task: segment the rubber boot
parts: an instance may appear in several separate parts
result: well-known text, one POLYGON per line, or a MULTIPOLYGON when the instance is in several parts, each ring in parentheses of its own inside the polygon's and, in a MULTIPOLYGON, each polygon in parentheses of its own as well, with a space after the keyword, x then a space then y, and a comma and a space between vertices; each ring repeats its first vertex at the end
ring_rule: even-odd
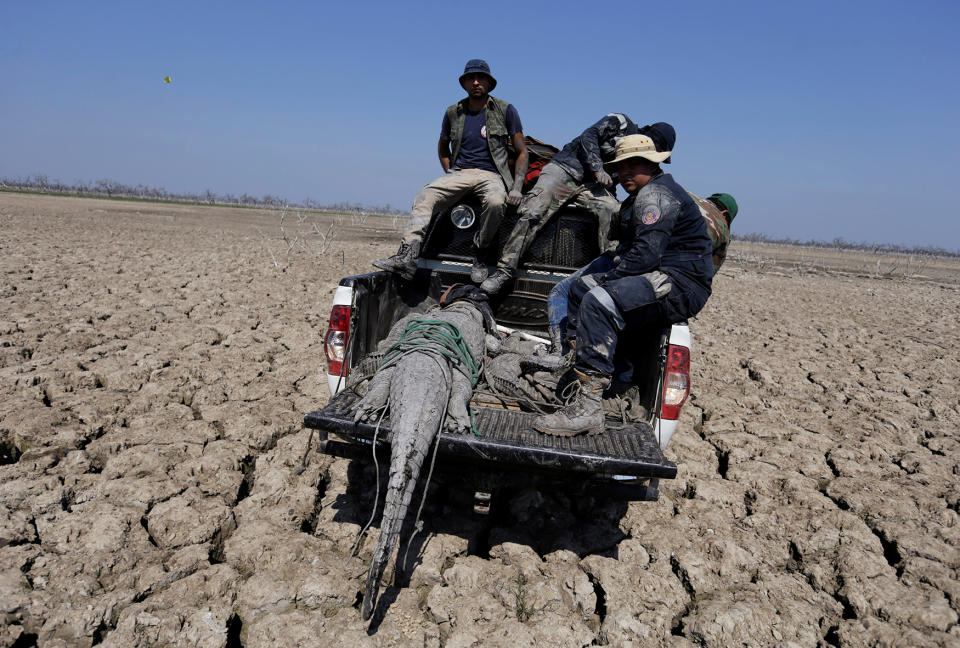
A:
POLYGON ((570 437, 585 433, 589 435, 601 434, 604 429, 604 415, 602 407, 603 393, 610 383, 610 377, 595 374, 589 374, 574 370, 580 385, 580 389, 573 401, 563 408, 552 414, 537 417, 533 424, 533 428, 547 435, 570 437))
POLYGON ((375 267, 398 274, 405 280, 410 281, 413 277, 417 269, 421 243, 417 240, 410 244, 402 243, 397 254, 387 258, 377 259, 372 262, 375 267))
POLYGON ((513 276, 508 271, 501 268, 498 268, 495 273, 482 282, 481 287, 480 285, 482 291, 489 295, 496 295, 513 276))

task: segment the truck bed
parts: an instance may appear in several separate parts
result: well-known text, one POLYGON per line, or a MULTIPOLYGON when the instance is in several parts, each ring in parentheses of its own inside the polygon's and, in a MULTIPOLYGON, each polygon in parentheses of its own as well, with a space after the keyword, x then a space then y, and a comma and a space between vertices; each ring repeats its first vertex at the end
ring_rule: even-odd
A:
MULTIPOLYGON (((533 413, 480 406, 474 408, 476 426, 480 435, 442 433, 438 451, 440 457, 469 460, 471 464, 486 464, 498 470, 535 470, 542 473, 578 473, 585 477, 628 478, 675 478, 677 469, 676 464, 664 459, 652 427, 644 423, 623 424, 608 419, 605 433, 596 436, 556 437, 542 434, 532 429, 533 413)), ((350 442, 368 444, 372 441, 376 428, 374 423, 353 423, 353 406, 359 397, 349 389, 335 396, 323 410, 309 412, 305 418, 305 426, 325 432, 332 432, 350 442)), ((381 424, 377 435, 378 443, 389 444, 392 439, 388 416, 381 424)))

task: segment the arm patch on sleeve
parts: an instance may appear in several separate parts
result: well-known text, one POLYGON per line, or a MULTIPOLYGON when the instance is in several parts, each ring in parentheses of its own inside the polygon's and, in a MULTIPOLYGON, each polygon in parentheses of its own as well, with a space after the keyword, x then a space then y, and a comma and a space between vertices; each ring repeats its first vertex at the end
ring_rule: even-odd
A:
POLYGON ((641 222, 646 225, 651 225, 659 221, 661 214, 659 207, 652 205, 647 207, 646 207, 641 216, 641 222))

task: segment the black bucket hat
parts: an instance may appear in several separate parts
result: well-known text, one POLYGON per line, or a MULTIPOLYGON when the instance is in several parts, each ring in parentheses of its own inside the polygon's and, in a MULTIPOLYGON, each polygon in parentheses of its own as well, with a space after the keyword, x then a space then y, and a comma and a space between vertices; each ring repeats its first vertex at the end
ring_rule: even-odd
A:
POLYGON ((490 78, 491 82, 490 92, 496 87, 497 82, 490 72, 489 66, 485 60, 479 59, 471 59, 466 63, 463 74, 458 78, 462 87, 464 77, 473 73, 481 73, 490 78))

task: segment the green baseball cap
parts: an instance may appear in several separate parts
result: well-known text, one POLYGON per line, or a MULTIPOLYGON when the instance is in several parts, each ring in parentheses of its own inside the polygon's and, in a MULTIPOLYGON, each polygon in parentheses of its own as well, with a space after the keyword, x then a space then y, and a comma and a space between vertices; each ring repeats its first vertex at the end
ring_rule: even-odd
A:
POLYGON ((728 211, 731 224, 738 212, 738 205, 732 195, 725 193, 715 193, 708 197, 710 200, 720 204, 728 211))

